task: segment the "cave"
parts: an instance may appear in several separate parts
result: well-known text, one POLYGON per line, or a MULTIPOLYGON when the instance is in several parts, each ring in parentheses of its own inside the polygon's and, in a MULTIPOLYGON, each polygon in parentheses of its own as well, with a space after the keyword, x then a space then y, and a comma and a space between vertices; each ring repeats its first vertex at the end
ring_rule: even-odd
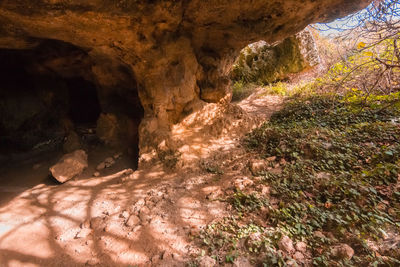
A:
MULTIPOLYGON (((138 164, 139 147, 138 142, 138 127, 143 115, 143 109, 140 103, 135 80, 129 69, 121 64, 116 64, 119 71, 124 73, 124 78, 114 77, 112 84, 104 84, 93 71, 99 65, 90 56, 87 50, 62 41, 47 39, 37 40, 37 45, 26 49, 0 49, 0 161, 3 165, 2 169, 12 166, 18 166, 25 162, 32 163, 38 158, 48 155, 52 155, 57 158, 64 153, 68 153, 67 141, 71 133, 78 135, 81 148, 89 153, 89 164, 91 155, 101 150, 103 154, 121 152, 126 154, 129 160, 126 167, 136 168, 138 164)), ((110 65, 103 63, 100 68, 110 65)))
POLYGON ((92 83, 86 80, 81 77, 76 77, 65 80, 68 88, 69 102, 69 107, 68 114, 74 125, 83 125, 94 126, 101 113, 101 109, 100 104, 98 98, 96 86, 92 83))

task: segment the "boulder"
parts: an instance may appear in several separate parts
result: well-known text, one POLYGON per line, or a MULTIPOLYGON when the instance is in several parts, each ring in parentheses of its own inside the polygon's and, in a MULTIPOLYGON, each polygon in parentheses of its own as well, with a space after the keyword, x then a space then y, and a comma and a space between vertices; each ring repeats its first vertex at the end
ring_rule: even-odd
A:
POLYGON ((255 82, 267 84, 288 78, 288 74, 297 73, 320 64, 319 53, 313 36, 311 30, 305 29, 299 33, 282 41, 282 42, 275 45, 271 45, 264 41, 260 41, 249 45, 242 50, 235 65, 234 64, 232 75, 235 80, 243 80, 249 82, 255 82))
POLYGON ((73 152, 65 155, 60 159, 58 163, 49 168, 52 175, 58 182, 63 183, 69 180, 82 173, 84 169, 88 167, 87 156, 86 152, 82 150, 77 150, 73 152))

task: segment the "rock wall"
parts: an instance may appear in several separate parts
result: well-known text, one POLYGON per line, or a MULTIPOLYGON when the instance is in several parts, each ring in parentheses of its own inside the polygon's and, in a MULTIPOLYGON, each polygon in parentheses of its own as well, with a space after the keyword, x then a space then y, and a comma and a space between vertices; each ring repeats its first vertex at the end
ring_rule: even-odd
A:
POLYGON ((233 67, 232 74, 232 79, 239 81, 253 82, 265 84, 287 79, 289 74, 300 72, 313 67, 317 65, 321 62, 315 41, 311 31, 307 28, 293 36, 287 38, 277 44, 271 45, 263 41, 256 42, 245 47, 241 52, 233 67))
POLYGON ((144 117, 139 130, 141 153, 146 153, 163 140, 168 137, 171 126, 196 109, 204 101, 210 102, 229 101, 230 95, 230 83, 229 74, 233 63, 241 49, 250 43, 263 39, 270 43, 283 39, 301 30, 310 23, 328 21, 365 7, 371 0, 308 0, 304 1, 290 0, 256 0, 252 1, 232 0, 170 0, 166 1, 112 0, 5 0, 0 2, 0 49, 31 49, 50 39, 63 41, 84 50, 93 63, 90 67, 90 73, 102 89, 102 93, 128 91, 137 91, 144 110, 144 117))

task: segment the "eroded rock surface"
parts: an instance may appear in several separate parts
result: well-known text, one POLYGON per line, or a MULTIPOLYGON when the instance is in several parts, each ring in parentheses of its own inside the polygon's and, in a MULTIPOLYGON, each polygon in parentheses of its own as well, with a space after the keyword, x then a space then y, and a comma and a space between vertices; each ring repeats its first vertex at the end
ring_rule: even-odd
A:
POLYGON ((65 155, 60 159, 58 163, 51 167, 50 166, 50 171, 52 175, 58 182, 63 183, 69 180, 82 173, 84 169, 88 168, 87 156, 86 152, 82 150, 77 150, 73 152, 65 155))
MULTIPOLYGON (((124 105, 131 105, 133 112, 140 112, 133 107, 139 103, 135 100, 135 93, 139 95, 144 111, 144 116, 139 129, 141 153, 146 153, 169 136, 171 126, 193 111, 202 101, 215 102, 225 99, 229 102, 230 94, 230 83, 229 74, 233 63, 242 48, 248 44, 262 39, 270 43, 281 40, 301 30, 307 25, 314 22, 325 22, 365 7, 371 0, 329 0, 287 1, 279 0, 267 1, 263 0, 249 1, 229 0, 151 1, 75 0, 71 1, 57 0, 6 0, 0 2, 0 48, 24 50, 33 49, 48 41, 57 40, 77 47, 81 51, 74 56, 70 55, 64 60, 48 60, 43 65, 57 73, 70 73, 79 69, 67 67, 78 63, 89 70, 80 75, 93 82, 97 87, 103 114, 117 114, 122 112, 118 108, 124 105)), ((128 114, 124 108, 122 115, 135 118, 136 114, 128 114)), ((131 127, 136 127, 134 118, 131 127)))
POLYGON ((249 45, 241 51, 237 61, 234 66, 232 72, 232 78, 235 80, 242 80, 248 82, 254 82, 266 84, 287 79, 290 74, 301 72, 311 68, 317 65, 321 62, 316 44, 311 30, 307 28, 293 36, 289 37, 277 44, 269 44, 264 41, 260 41, 249 45))

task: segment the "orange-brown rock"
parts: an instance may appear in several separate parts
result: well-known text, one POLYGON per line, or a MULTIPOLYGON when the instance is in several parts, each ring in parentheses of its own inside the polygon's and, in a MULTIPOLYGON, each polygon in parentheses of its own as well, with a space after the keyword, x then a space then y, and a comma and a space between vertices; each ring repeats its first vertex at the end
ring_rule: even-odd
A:
POLYGON ((308 24, 316 22, 326 22, 358 10, 366 6, 371 0, 256 0, 252 1, 232 0, 163 0, 149 1, 127 0, 4 0, 0 2, 0 49, 33 49, 50 40, 57 40, 78 47, 82 52, 60 60, 47 55, 46 61, 42 65, 66 75, 75 74, 80 68, 68 68, 78 63, 83 66, 81 76, 97 85, 102 111, 108 113, 118 113, 114 109, 119 106, 119 99, 113 107, 112 97, 116 95, 132 105, 136 105, 134 92, 138 93, 144 112, 139 131, 140 145, 143 150, 167 135, 172 124, 179 121, 193 103, 200 101, 217 102, 224 98, 229 101, 230 95, 230 81, 228 77, 232 65, 240 50, 248 44, 262 39, 271 43, 285 38, 305 28, 308 24))

